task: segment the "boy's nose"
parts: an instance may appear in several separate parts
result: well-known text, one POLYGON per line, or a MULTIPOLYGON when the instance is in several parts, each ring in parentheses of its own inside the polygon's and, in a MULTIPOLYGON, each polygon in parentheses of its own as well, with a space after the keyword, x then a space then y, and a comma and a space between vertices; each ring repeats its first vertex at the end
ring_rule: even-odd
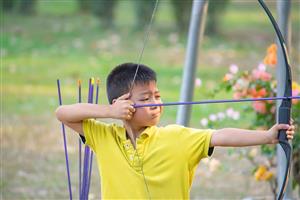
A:
MULTIPOLYGON (((154 99, 150 102, 154 104, 158 104, 163 103, 159 100, 154 99)), ((151 106, 150 109, 152 110, 154 110, 160 107, 158 106, 151 106)))
POLYGON ((158 108, 158 106, 152 106, 151 105, 150 110, 154 110, 158 108))

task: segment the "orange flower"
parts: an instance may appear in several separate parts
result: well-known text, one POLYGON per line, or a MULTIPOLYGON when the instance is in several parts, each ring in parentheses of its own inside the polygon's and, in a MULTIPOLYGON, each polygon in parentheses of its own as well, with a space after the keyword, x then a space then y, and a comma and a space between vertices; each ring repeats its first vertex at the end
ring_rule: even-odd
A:
POLYGON ((273 44, 270 45, 267 50, 267 53, 276 53, 277 51, 277 45, 273 43, 273 44))
POLYGON ((226 76, 223 77, 223 81, 226 82, 232 79, 233 77, 233 75, 228 73, 224 75, 226 76))
POLYGON ((250 94, 252 97, 256 97, 256 93, 257 93, 255 88, 252 88, 248 89, 249 96, 250 94))
MULTIPOLYGON (((294 81, 292 83, 292 96, 296 96, 300 94, 300 85, 298 84, 294 81)), ((292 99, 292 102, 293 104, 297 104, 299 101, 299 99, 292 99)))
POLYGON ((276 44, 273 44, 268 48, 266 57, 264 59, 264 63, 265 65, 269 65, 273 66, 277 64, 277 48, 276 44))
POLYGON ((267 168, 263 165, 259 166, 259 167, 256 171, 254 175, 256 181, 257 179, 257 181, 261 180, 261 179, 265 172, 267 172, 267 168))
POLYGON ((266 172, 265 172, 261 178, 262 180, 266 181, 270 180, 273 176, 274 174, 272 172, 268 171, 266 172))
POLYGON ((266 181, 270 180, 273 176, 274 175, 273 172, 269 171, 266 167, 267 166, 262 165, 260 166, 259 166, 254 175, 255 179, 255 180, 260 181, 266 181))
POLYGON ((258 97, 263 97, 267 95, 267 92, 265 88, 263 88, 259 90, 258 93, 258 97))
POLYGON ((300 93, 300 86, 297 82, 293 81, 292 84, 292 90, 296 92, 296 93, 300 93))
POLYGON ((254 89, 256 88, 250 88, 252 89, 248 89, 248 92, 252 97, 257 98, 265 97, 267 94, 267 90, 264 88, 259 89, 261 90, 254 89))

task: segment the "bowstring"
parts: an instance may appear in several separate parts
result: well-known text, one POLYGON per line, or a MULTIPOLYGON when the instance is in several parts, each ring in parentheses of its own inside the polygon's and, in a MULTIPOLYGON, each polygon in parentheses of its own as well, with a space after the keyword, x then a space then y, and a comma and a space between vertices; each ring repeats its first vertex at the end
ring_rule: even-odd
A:
POLYGON ((145 36, 143 41, 143 45, 141 51, 141 53, 139 54, 136 70, 134 75, 133 78, 132 82, 130 86, 129 92, 131 93, 136 77, 140 66, 142 57, 144 53, 145 48, 148 41, 151 30, 151 29, 156 12, 157 11, 158 3, 159 0, 156 0, 154 8, 152 12, 151 18, 145 33, 145 36))
MULTIPOLYGON (((156 12, 157 11, 158 3, 159 0, 156 0, 154 8, 152 12, 151 18, 147 28, 145 34, 141 51, 139 55, 137 65, 133 79, 130 86, 129 93, 131 94, 137 74, 139 69, 144 51, 150 35, 151 29, 156 12)), ((145 176, 143 167, 143 163, 140 158, 139 154, 137 150, 137 145, 135 148, 135 155, 137 155, 138 161, 141 168, 141 172, 143 177, 146 189, 147 195, 149 200, 151 200, 151 196, 148 184, 145 176)))

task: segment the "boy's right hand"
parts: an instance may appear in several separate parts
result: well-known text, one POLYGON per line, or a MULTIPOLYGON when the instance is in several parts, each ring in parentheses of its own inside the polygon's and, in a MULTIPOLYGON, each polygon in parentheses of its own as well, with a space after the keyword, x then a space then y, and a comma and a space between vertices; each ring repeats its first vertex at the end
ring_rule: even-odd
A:
POLYGON ((124 120, 129 120, 132 118, 135 111, 135 109, 133 106, 134 102, 130 100, 129 101, 130 95, 130 93, 127 93, 114 100, 112 106, 111 104, 112 110, 112 118, 124 120))

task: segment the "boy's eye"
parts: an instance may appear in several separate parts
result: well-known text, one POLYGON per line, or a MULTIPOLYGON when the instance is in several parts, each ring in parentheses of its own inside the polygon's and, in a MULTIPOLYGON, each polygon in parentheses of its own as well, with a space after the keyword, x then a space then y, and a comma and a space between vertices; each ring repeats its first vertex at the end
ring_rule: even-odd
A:
POLYGON ((148 101, 150 99, 148 98, 144 98, 139 101, 148 101))

